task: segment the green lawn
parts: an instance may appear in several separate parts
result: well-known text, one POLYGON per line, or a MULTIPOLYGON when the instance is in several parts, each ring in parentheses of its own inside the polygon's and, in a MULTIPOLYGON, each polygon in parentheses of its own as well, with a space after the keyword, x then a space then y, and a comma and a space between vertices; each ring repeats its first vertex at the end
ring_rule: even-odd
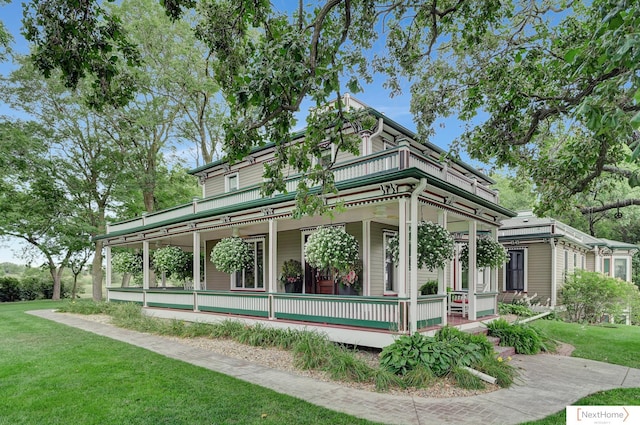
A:
MULTIPOLYGON (((640 327, 619 325, 611 326, 593 326, 553 321, 538 320, 532 324, 542 330, 552 338, 572 345, 576 348, 572 356, 637 368, 640 368, 640 359, 638 355, 640 351, 640 327)), ((600 392, 579 400, 573 405, 640 405, 640 387, 630 389, 618 389, 600 392)), ((566 425, 566 418, 565 411, 563 410, 538 421, 527 422, 520 425, 566 425)))
POLYGON ((285 395, 133 346, 28 315, 24 311, 33 309, 54 308, 61 303, 42 301, 40 302, 0 304, 0 425, 33 424, 252 424, 311 424, 324 423, 347 424, 367 424, 371 422, 316 406, 295 398, 285 395))

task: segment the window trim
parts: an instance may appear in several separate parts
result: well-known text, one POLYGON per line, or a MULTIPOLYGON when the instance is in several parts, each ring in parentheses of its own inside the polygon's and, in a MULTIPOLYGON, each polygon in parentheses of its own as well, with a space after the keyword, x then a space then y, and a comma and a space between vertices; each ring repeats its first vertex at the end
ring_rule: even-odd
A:
MULTIPOLYGON (((244 269, 241 270, 243 274, 243 286, 241 287, 236 286, 236 272, 230 275, 230 287, 232 291, 241 291, 264 292, 266 291, 266 280, 267 276, 266 263, 266 236, 259 236, 255 237, 251 237, 242 239, 247 243, 256 242, 254 243, 262 242, 263 255, 262 256, 262 276, 263 287, 255 287, 249 288, 245 287, 246 283, 244 277, 244 269)), ((254 266, 256 265, 255 248, 254 249, 254 266)), ((255 274, 255 275, 257 279, 257 274, 255 274)), ((255 285, 258 282, 254 282, 255 285)))
POLYGON ((625 281, 628 281, 629 277, 629 260, 627 257, 621 256, 612 256, 612 264, 613 266, 611 272, 612 272, 611 276, 615 278, 618 278, 625 281), (624 279, 621 278, 616 276, 616 260, 620 260, 624 261, 625 265, 624 274, 625 274, 624 279))
POLYGON ((230 173, 225 175, 225 193, 228 193, 237 191, 240 189, 240 185, 239 174, 236 170, 236 172, 230 173), (230 179, 232 178, 235 177, 236 179, 236 187, 233 189, 231 189, 230 184, 230 179))
MULTIPOLYGON (((511 251, 522 251, 524 256, 523 263, 523 288, 522 292, 528 293, 528 247, 520 247, 508 248, 507 246, 507 250, 510 254, 511 251)), ((503 268, 502 266, 503 276, 502 283, 503 283, 502 287, 502 291, 504 292, 511 291, 515 290, 507 290, 506 287, 507 281, 506 283, 507 277, 507 262, 503 268)))
POLYGON ((383 248, 382 253, 383 275, 383 295, 397 295, 398 291, 397 284, 397 264, 393 263, 392 272, 392 286, 389 290, 387 284, 388 272, 387 274, 388 241, 390 239, 398 234, 398 231, 383 229, 383 248))
MULTIPOLYGON (((326 150, 330 150, 331 152, 331 161, 333 161, 336 156, 336 147, 334 143, 322 143, 324 144, 320 144, 321 152, 326 150)), ((318 157, 319 156, 314 156, 312 159, 312 166, 321 165, 321 162, 322 156, 318 157)))

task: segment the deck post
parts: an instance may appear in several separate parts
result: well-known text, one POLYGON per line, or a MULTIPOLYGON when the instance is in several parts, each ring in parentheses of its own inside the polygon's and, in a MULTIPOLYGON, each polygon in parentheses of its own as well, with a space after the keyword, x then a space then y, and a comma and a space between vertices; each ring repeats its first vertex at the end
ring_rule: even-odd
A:
MULTIPOLYGON (((446 294, 447 282, 448 275, 446 266, 439 269, 438 272, 438 294, 446 294)), ((438 210, 438 224, 447 230, 447 224, 448 218, 446 210, 438 210)), ((442 305, 441 317, 443 326, 447 326, 447 309, 446 298, 445 301, 442 305)))
MULTIPOLYGON (((498 273, 499 267, 492 267, 490 273, 490 292, 498 293, 498 273)), ((491 229, 491 237, 493 241, 498 242, 498 229, 499 228, 495 227, 491 229)), ((494 314, 498 314, 497 296, 494 296, 494 300, 493 304, 494 314)), ((502 267, 505 267, 504 263, 502 267)))
MULTIPOLYGON (((269 219, 268 224, 269 232, 268 255, 269 274, 268 283, 268 290, 269 294, 277 293, 278 287, 278 281, 277 277, 278 273, 277 266, 277 240, 278 236, 277 227, 277 221, 274 219, 269 219)), ((269 304, 268 318, 275 319, 275 312, 271 301, 269 304)), ((273 295, 269 295, 272 300, 273 299, 273 295)))
POLYGON ((112 255, 111 248, 109 245, 105 246, 105 271, 106 277, 105 275, 106 283, 106 288, 110 288, 112 284, 112 265, 111 263, 112 259, 112 255))
POLYGON ((201 290, 200 260, 201 250, 201 238, 200 233, 196 231, 193 234, 193 289, 197 291, 197 290, 201 290))
POLYGON ((143 243, 143 289, 148 290, 150 286, 150 267, 149 261, 150 257, 149 248, 149 241, 144 240, 143 243))
POLYGON ((370 235, 371 229, 371 219, 363 219, 362 224, 363 237, 362 250, 363 269, 362 272, 363 276, 362 289, 364 296, 370 296, 370 271, 371 239, 370 235))
POLYGON ((398 200, 399 206, 399 231, 398 236, 399 240, 398 259, 398 296, 401 298, 407 298, 407 269, 408 271, 407 256, 408 247, 407 238, 407 202, 406 198, 401 198, 398 200))
POLYGON ((477 318, 477 306, 476 297, 478 276, 477 275, 476 261, 477 255, 477 221, 472 219, 469 223, 468 252, 468 308, 468 319, 475 321, 477 318))
POLYGON ((418 314, 418 254, 417 250, 418 242, 418 232, 419 202, 418 197, 424 190, 427 185, 427 180, 423 177, 414 189, 411 196, 410 213, 410 247, 409 251, 410 257, 410 293, 409 324, 410 334, 417 332, 418 314))

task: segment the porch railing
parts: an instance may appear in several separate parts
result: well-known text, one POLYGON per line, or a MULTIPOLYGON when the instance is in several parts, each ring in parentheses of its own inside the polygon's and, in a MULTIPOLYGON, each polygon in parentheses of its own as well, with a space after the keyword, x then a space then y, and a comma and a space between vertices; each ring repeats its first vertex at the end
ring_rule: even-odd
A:
POLYGON ((481 317, 493 315, 497 314, 497 292, 483 292, 481 293, 476 293, 476 316, 481 317))
MULTIPOLYGON (((336 182, 342 182, 366 176, 405 169, 410 167, 414 167, 491 202, 498 203, 498 196, 496 192, 459 172, 425 156, 421 152, 406 146, 399 146, 394 148, 351 160, 338 164, 334 169, 334 177, 336 182)), ((193 202, 126 221, 107 225, 107 234, 174 219, 188 215, 262 199, 261 185, 254 185, 229 193, 220 194, 202 199, 194 199, 193 202)), ((297 175, 284 181, 289 192, 294 192, 301 177, 297 175)))
POLYGON ((447 296, 443 294, 433 295, 422 296, 418 298, 417 317, 417 325, 418 329, 443 324, 443 313, 446 312, 446 308, 447 296))

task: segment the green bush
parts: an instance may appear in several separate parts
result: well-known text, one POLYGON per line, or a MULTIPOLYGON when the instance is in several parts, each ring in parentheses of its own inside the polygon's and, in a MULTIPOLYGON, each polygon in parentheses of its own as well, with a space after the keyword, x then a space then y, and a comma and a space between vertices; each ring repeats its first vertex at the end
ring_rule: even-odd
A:
POLYGON ((12 302, 21 300, 20 280, 16 278, 12 277, 0 277, 0 302, 12 302))
POLYGON ((551 351, 552 347, 552 342, 543 335, 535 328, 526 325, 518 324, 510 324, 503 319, 498 319, 488 324, 489 334, 496 337, 500 338, 500 346, 512 346, 518 354, 536 354, 542 351, 551 351))
POLYGON ((534 316, 536 313, 526 306, 526 305, 510 303, 498 303, 499 314, 503 315, 512 314, 525 318, 534 316))
POLYGON ((597 323, 601 321, 604 314, 618 315, 624 310, 630 307, 635 311, 640 305, 640 294, 637 287, 631 283, 605 276, 599 273, 579 270, 569 275, 561 291, 560 298, 566 309, 567 321, 578 322, 597 323))
POLYGON ((429 280, 421 286, 419 290, 421 295, 430 295, 437 294, 438 290, 438 281, 436 280, 429 280))
MULTIPOLYGON (((449 339, 445 336, 435 337, 427 337, 417 333, 412 336, 401 336, 392 344, 384 348, 381 354, 380 361, 380 366, 400 375, 405 375, 417 367, 422 366, 428 367, 435 376, 440 377, 447 375, 456 366, 468 366, 482 357, 484 353, 481 345, 461 340, 457 336, 449 339)), ((452 334, 453 331, 446 331, 452 334)))
MULTIPOLYGON (((30 275, 19 278, 11 277, 4 277, 0 278, 0 302, 27 301, 42 299, 51 299, 53 294, 53 283, 50 278, 45 275, 30 275)), ((68 298, 70 294, 63 283, 61 283, 61 298, 68 298)))

